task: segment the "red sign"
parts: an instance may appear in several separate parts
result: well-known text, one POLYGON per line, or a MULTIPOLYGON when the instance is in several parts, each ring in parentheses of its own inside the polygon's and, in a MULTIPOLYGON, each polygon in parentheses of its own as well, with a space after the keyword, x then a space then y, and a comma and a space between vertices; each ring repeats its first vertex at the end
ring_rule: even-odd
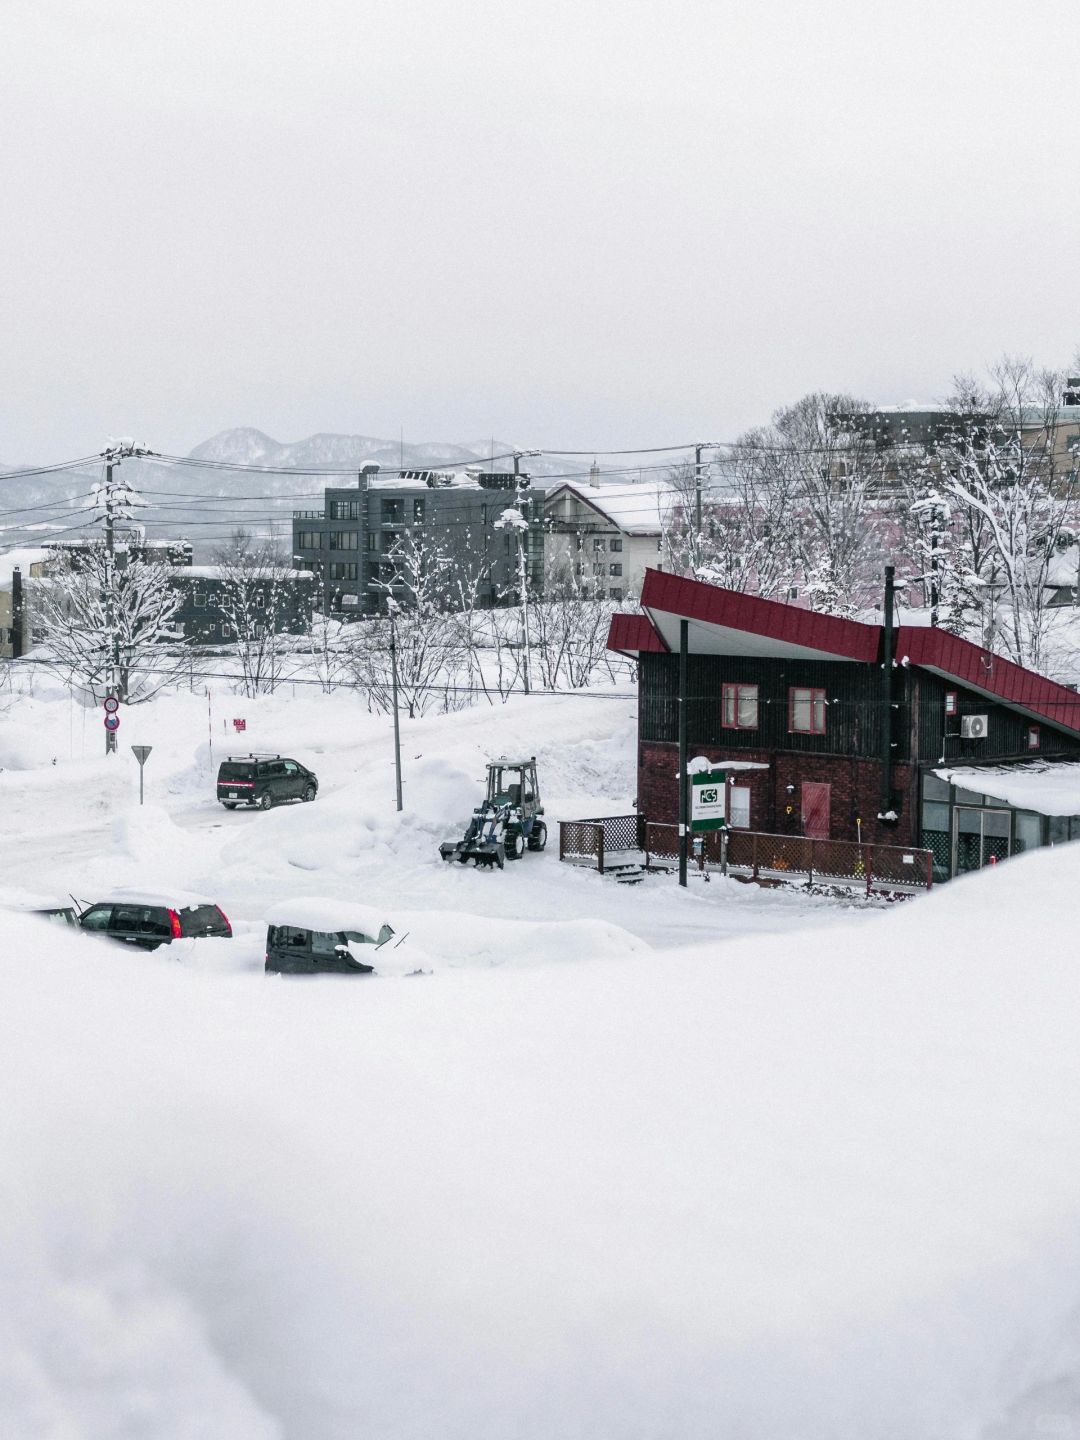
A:
POLYGON ((104 707, 107 713, 111 715, 116 713, 119 709, 120 701, 114 696, 109 696, 104 701, 104 707))
POLYGON ((120 720, 119 715, 109 714, 105 716, 104 723, 105 728, 110 731, 114 731, 118 729, 120 724, 120 720))
POLYGON ((246 719, 242 718, 234 718, 232 722, 235 731, 240 732, 246 730, 246 719))

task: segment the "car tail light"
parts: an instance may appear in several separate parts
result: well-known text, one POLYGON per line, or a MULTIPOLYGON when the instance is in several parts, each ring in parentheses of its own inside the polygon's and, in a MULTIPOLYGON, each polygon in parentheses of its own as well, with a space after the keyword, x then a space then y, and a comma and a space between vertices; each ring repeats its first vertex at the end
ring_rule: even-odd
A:
POLYGON ((171 939, 177 939, 182 937, 182 931, 180 917, 176 910, 168 909, 168 915, 171 931, 171 939))
POLYGON ((226 937, 231 939, 233 934, 230 922, 219 906, 218 905, 217 910, 219 915, 226 928, 226 937))
POLYGON ((234 781, 218 781, 218 788, 227 789, 254 788, 254 782, 234 781))

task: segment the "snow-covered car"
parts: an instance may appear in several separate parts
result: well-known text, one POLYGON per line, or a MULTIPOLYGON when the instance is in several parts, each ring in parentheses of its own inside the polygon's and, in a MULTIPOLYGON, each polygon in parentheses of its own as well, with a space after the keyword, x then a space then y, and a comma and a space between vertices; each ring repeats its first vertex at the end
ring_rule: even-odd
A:
POLYGON ((278 903, 267 915, 265 970, 272 973, 295 974, 333 973, 344 974, 370 974, 375 970, 374 958, 378 951, 394 939, 395 931, 374 908, 364 905, 324 898, 304 898, 278 903))
POLYGON ((145 949, 153 949, 182 940, 207 937, 232 938, 232 926, 215 901, 184 891, 171 891, 166 894, 120 888, 81 909, 77 918, 79 927, 145 949))

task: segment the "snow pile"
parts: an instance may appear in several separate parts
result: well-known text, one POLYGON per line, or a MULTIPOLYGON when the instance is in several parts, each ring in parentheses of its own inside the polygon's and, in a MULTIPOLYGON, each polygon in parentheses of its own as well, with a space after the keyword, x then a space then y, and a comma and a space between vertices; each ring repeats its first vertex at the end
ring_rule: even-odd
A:
MULTIPOLYGON (((860 925, 673 951, 569 957, 557 925, 545 952, 528 936, 529 965, 449 970, 414 979, 301 981, 203 974, 12 916, 0 916, 0 1047, 9 1081, 0 1115, 0 1434, 114 1436, 421 1440, 678 1437, 1013 1440, 1080 1425, 1076 1316, 1080 1287, 1080 1169, 1073 1158, 1080 1117, 1080 973, 1067 942, 1080 853, 1067 848, 1023 858, 860 925)), ((433 934, 470 917, 429 913, 433 934)))

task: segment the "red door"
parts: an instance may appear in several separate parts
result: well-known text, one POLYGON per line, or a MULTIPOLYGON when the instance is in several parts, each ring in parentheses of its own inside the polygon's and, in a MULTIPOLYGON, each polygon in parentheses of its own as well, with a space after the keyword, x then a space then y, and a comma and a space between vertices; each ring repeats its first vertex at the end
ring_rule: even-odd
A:
POLYGON ((801 788, 803 833, 806 837, 828 839, 830 832, 830 793, 831 787, 829 783, 803 781, 801 788))

